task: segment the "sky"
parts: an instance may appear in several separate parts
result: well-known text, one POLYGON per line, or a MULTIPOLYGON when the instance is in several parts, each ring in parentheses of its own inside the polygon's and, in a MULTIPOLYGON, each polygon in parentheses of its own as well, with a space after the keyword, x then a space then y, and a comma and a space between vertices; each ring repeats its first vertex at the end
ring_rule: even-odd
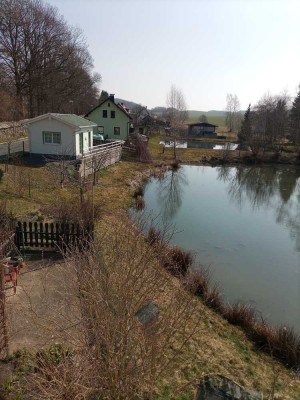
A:
POLYGON ((278 94, 285 92, 294 97, 300 83, 300 0, 49 0, 45 2, 57 7, 59 11, 70 25, 80 27, 83 31, 91 55, 94 61, 94 70, 102 75, 101 89, 114 93, 116 97, 137 102, 152 108, 156 106, 166 106, 166 96, 172 84, 183 92, 189 109, 207 111, 213 109, 224 110, 226 106, 226 95, 230 93, 238 95, 242 109, 246 109, 249 103, 255 104, 265 93, 278 94))

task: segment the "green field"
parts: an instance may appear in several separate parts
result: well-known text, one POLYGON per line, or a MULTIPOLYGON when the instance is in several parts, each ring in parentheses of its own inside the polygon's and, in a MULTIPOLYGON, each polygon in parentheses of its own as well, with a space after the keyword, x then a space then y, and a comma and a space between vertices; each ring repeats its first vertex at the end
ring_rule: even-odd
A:
POLYGON ((188 113, 188 122, 190 123, 194 122, 198 122, 201 115, 205 115, 207 118, 208 123, 214 124, 218 126, 225 126, 225 121, 226 115, 225 117, 225 112, 221 111, 211 111, 207 112, 203 111, 189 110, 188 113))

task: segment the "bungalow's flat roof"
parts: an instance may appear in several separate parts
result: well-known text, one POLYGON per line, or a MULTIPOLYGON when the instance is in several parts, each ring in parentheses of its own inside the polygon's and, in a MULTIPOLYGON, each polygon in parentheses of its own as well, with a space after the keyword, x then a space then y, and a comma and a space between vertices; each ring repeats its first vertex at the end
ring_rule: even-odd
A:
POLYGON ((216 125, 204 122, 199 122, 197 123, 191 123, 187 125, 190 126, 200 126, 215 127, 219 127, 216 125))

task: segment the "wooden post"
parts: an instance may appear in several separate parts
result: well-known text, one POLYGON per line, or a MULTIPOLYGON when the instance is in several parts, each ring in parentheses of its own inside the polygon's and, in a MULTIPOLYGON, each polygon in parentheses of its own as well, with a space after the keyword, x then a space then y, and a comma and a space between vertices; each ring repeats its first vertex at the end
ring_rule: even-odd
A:
POLYGON ((43 247, 44 247, 44 235, 43 224, 44 223, 40 222, 40 246, 43 247))
POLYGON ((33 247, 33 235, 32 222, 29 222, 28 226, 29 230, 29 239, 30 247, 33 247))
POLYGON ((8 354, 8 338, 7 323, 6 306, 5 289, 4 272, 5 274, 3 262, 2 264, 1 262, 2 254, 0 254, 0 358, 6 358, 8 354))

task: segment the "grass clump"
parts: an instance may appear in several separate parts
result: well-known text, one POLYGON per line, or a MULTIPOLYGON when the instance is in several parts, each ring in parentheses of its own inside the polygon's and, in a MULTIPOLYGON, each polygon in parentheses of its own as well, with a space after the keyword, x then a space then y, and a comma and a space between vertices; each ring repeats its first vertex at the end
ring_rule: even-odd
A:
POLYGON ((167 271, 171 273, 173 276, 180 277, 185 276, 189 268, 193 263, 194 258, 191 252, 182 249, 176 246, 177 247, 171 247, 168 251, 163 264, 167 271))
POLYGON ((224 303, 223 299, 217 286, 210 287, 211 276, 209 270, 203 268, 191 272, 186 279, 184 284, 186 289, 201 299, 209 307, 220 313, 230 324, 241 327, 249 339, 261 350, 274 357, 288 367, 299 372, 300 368, 300 338, 292 328, 280 326, 281 327, 273 327, 264 320, 260 321, 257 319, 255 311, 251 306, 240 303, 236 303, 232 305, 224 303))
POLYGON ((239 303, 236 303, 232 305, 228 305, 225 307, 223 307, 223 315, 227 320, 227 321, 233 325, 237 325, 244 328, 249 329, 253 327, 256 322, 255 311, 251 306, 239 303))

